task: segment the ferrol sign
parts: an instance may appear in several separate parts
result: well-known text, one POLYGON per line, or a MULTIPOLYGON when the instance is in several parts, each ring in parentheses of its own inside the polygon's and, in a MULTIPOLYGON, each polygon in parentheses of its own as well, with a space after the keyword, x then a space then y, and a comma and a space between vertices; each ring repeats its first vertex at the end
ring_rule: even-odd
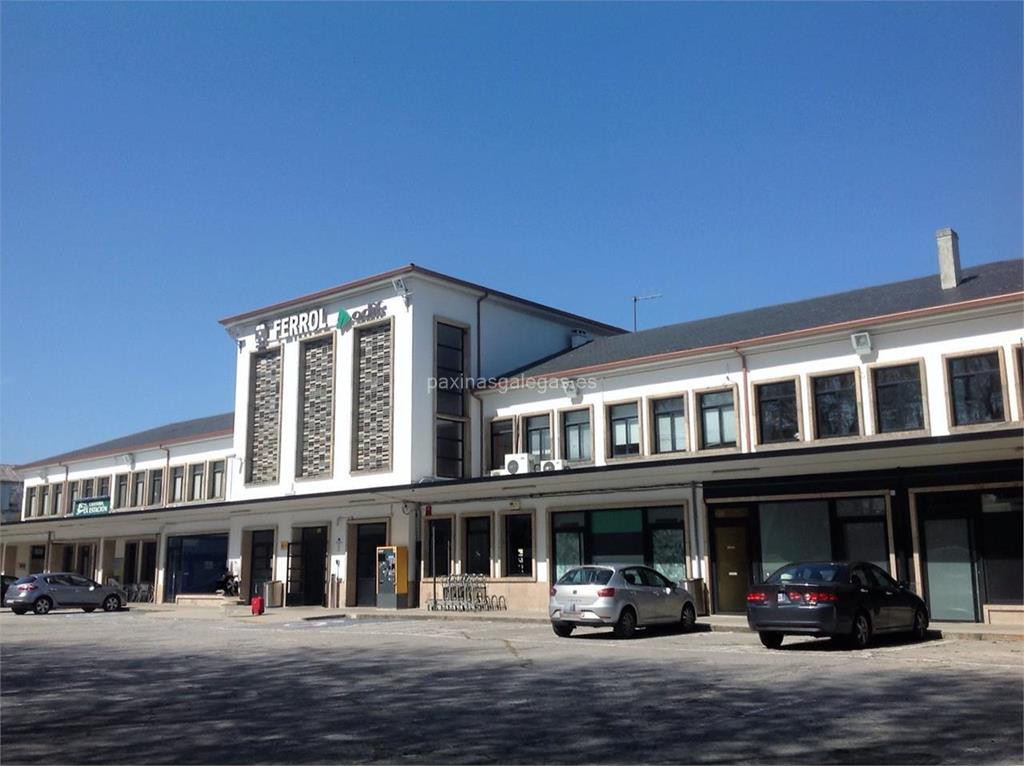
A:
POLYGON ((110 496, 104 496, 74 500, 72 512, 72 516, 87 516, 105 514, 110 512, 110 496))
MULTIPOLYGON (((284 342, 328 330, 331 326, 328 322, 326 309, 320 307, 277 318, 271 321, 258 325, 255 332, 257 347, 262 348, 271 342, 284 342)), ((382 300, 368 304, 364 309, 348 312, 343 308, 339 310, 334 326, 339 330, 344 329, 349 323, 360 324, 384 318, 388 315, 382 300)))

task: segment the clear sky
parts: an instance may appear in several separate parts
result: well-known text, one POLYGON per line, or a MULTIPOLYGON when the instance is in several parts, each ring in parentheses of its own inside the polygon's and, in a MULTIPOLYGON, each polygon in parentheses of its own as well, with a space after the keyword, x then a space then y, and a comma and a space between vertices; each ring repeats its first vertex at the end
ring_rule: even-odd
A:
POLYGON ((1020 3, 712 4, 2 3, 2 206, 0 210, 0 462, 23 462, 165 423, 231 409, 235 354, 218 318, 411 262, 623 326, 631 325, 631 295, 656 291, 665 297, 641 305, 642 328, 936 272, 934 229, 956 227, 964 265, 1022 256, 1022 7, 1020 3))

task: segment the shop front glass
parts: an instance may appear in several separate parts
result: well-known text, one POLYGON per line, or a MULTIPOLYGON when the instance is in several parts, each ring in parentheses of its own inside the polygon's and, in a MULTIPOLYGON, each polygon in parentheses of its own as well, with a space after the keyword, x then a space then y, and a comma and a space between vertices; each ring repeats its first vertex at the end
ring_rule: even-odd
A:
POLYGON ((674 582, 685 578, 683 508, 678 506, 671 507, 637 508, 552 513, 555 571, 556 579, 573 567, 585 564, 618 563, 631 563, 652 566, 674 582))
POLYGON ((165 575, 165 599, 172 602, 178 594, 211 594, 216 592, 227 569, 228 535, 203 535, 170 537, 167 543, 167 561, 165 575))

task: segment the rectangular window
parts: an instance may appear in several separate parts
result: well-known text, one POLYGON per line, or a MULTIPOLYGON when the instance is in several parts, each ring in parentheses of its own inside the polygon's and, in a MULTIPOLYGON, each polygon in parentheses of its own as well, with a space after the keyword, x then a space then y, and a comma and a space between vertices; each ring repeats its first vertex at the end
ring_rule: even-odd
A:
POLYGON ((82 498, 86 499, 94 497, 94 483, 92 479, 87 479, 82 481, 82 498))
POLYGON ((189 502, 202 500, 203 496, 204 474, 204 464, 196 464, 189 467, 189 491, 188 498, 189 502))
POLYGON ((493 420, 490 425, 490 466, 491 470, 503 469, 506 455, 514 452, 514 422, 511 418, 501 420, 493 420))
MULTIPOLYGON (((249 390, 248 439, 246 461, 246 480, 251 483, 277 483, 279 476, 280 426, 282 361, 280 348, 252 355, 249 390)), ((202 498, 201 493, 189 498, 196 501, 202 498)))
POLYGON ((860 434, 855 372, 850 372, 814 378, 812 382, 814 399, 816 438, 825 438, 855 435, 860 434))
POLYGON ((552 457, 551 446, 551 438, 550 417, 546 415, 526 417, 525 422, 525 446, 528 453, 540 460, 548 460, 552 457))
POLYGON ((436 476, 448 478, 462 478, 465 474, 465 431, 466 421, 465 366, 465 330, 439 321, 436 326, 435 371, 435 403, 437 416, 435 426, 436 450, 436 476))
POLYGON ((114 508, 123 508, 128 505, 129 491, 129 478, 128 474, 120 474, 115 477, 115 481, 114 508))
POLYGON ((33 517, 37 515, 38 511, 38 496, 36 487, 31 487, 26 490, 26 513, 27 517, 33 517))
POLYGON ((170 483, 170 502, 175 503, 185 502, 185 466, 175 466, 171 468, 170 483))
POLYGON ((62 513, 63 487, 61 484, 56 484, 53 488, 52 506, 50 511, 51 515, 58 515, 62 513))
POLYGON ((880 368, 875 368, 872 373, 875 399, 876 428, 878 433, 898 432, 923 429, 925 422, 920 370, 920 365, 916 363, 880 368))
POLYGON ((466 572, 470 574, 490 575, 491 545, 491 522, 490 517, 470 517, 465 519, 466 551, 466 572))
MULTIPOLYGON (((300 368, 298 414, 298 434, 297 477, 330 476, 332 469, 334 414, 335 349, 333 334, 303 342, 300 347, 300 368)), ((211 472, 211 484, 214 477, 211 472)))
POLYGON ((592 436, 589 410, 573 410, 562 413, 563 458, 572 461, 592 461, 592 436))
POLYGON ((426 576, 430 577, 450 575, 451 569, 450 565, 452 557, 452 522, 450 518, 444 519, 430 519, 427 524, 426 539, 424 543, 427 549, 427 554, 425 558, 426 576))
POLYGON ((45 515, 49 514, 49 508, 50 494, 49 485, 43 485, 40 489, 40 499, 38 508, 39 512, 39 515, 45 515))
POLYGON ((506 576, 515 577, 523 577, 532 576, 533 570, 533 552, 532 517, 528 514, 518 514, 504 516, 505 534, 505 551, 504 560, 506 576))
POLYGON ((701 445, 704 449, 736 446, 736 422, 733 390, 724 390, 701 394, 699 399, 700 405, 702 433, 701 445))
POLYGON ((224 496, 225 460, 212 461, 209 465, 209 477, 207 499, 222 499, 224 496))
POLYGON ((73 513, 75 504, 79 496, 79 483, 76 481, 70 481, 68 484, 68 503, 66 511, 67 515, 73 513))
POLYGON ((162 503, 163 499, 163 469, 150 470, 149 481, 149 488, 148 505, 158 505, 162 503))
POLYGON ((758 433, 759 443, 766 444, 794 441, 799 438, 798 427, 796 381, 790 380, 773 383, 767 383, 755 386, 758 418, 758 433))
POLYGON ((361 471, 389 470, 391 465, 392 447, 392 392, 393 388, 392 339, 392 328, 390 322, 358 329, 356 343, 358 351, 356 379, 354 470, 361 471))
POLYGON ((132 481, 132 492, 131 505, 134 507, 142 507, 145 503, 145 473, 140 471, 133 474, 132 481))
POLYGON ((638 413, 638 406, 635 402, 625 404, 613 405, 608 408, 608 413, 611 453, 611 457, 622 457, 640 454, 640 429, 638 413))
POLYGON ((97 482, 97 497, 109 497, 110 493, 110 477, 106 476, 98 479, 97 482))
POLYGON ((684 397, 674 397, 654 400, 652 404, 652 417, 654 433, 654 452, 659 453, 679 452, 687 449, 686 401, 684 397))
POLYGON ((979 355, 954 358, 948 360, 948 370, 952 400, 953 424, 957 426, 1000 421, 1005 420, 999 353, 993 352, 979 355))

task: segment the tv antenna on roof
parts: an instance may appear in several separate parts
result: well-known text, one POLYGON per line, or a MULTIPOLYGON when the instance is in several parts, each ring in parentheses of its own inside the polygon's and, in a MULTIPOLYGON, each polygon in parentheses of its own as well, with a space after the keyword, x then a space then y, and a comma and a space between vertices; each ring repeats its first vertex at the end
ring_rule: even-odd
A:
POLYGON ((635 295, 632 297, 633 305, 633 331, 637 332, 637 306, 640 301, 658 299, 663 296, 660 294, 649 294, 647 295, 635 295))

